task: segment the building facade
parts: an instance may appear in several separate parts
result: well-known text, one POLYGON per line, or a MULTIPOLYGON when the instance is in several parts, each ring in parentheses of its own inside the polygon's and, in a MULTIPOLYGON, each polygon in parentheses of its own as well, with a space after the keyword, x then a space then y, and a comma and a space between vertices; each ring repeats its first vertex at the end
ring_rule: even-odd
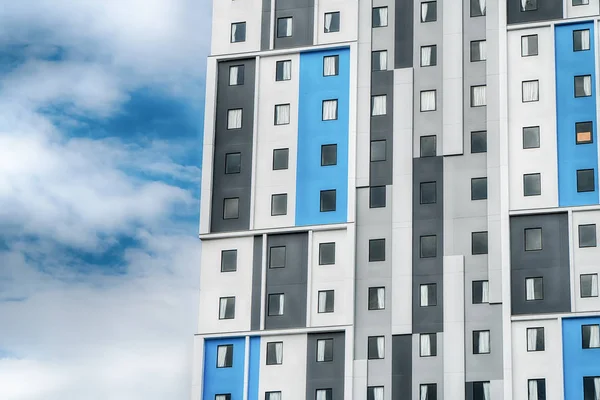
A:
POLYGON ((202 173, 200 233, 202 244, 199 322, 195 341, 192 400, 458 400, 600 400, 600 299, 598 295, 600 202, 598 184, 597 100, 599 0, 353 0, 226 0, 213 3, 212 46, 208 61, 202 173))

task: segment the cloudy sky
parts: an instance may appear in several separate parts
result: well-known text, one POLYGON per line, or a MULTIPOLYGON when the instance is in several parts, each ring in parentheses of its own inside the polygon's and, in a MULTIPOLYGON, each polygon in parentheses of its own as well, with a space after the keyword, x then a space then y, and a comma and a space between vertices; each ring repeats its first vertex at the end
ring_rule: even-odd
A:
POLYGON ((0 0, 0 400, 156 400, 189 398, 192 337, 197 319, 199 244, 197 236, 205 59, 208 51, 211 12, 209 0, 0 0))

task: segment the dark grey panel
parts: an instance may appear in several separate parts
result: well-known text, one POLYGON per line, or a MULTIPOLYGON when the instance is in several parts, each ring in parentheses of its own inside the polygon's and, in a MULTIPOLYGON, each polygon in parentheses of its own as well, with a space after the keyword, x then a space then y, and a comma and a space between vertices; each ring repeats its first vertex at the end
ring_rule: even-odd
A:
POLYGON ((521 0, 507 0, 507 20, 508 24, 514 24, 519 23, 541 21, 555 19, 563 19, 563 0, 537 0, 538 9, 536 10, 523 12, 521 9, 521 0))
POLYGON ((443 331, 443 237, 443 158, 439 157, 413 158, 413 290, 413 333, 430 333, 443 331), (420 307, 420 284, 437 283, 437 306, 420 307), (420 237, 434 235, 437 239, 436 248, 437 257, 420 258, 420 237), (436 182, 436 204, 420 204, 420 186, 421 182, 436 182))
POLYGON ((409 335, 392 335, 392 399, 398 399, 405 398, 407 393, 412 393, 412 335, 408 334, 409 335))
POLYGON ((511 235, 511 287, 512 315, 523 314, 570 312, 570 283, 568 218, 567 213, 557 213, 555 214, 546 214, 511 217, 510 223, 511 235), (526 277, 543 277, 543 300, 526 301, 526 292, 525 281, 526 277), (542 228, 542 250, 536 251, 525 251, 525 242, 524 231, 528 228, 542 228))
POLYGON ((395 0, 395 36, 394 51, 395 57, 394 64, 395 69, 413 67, 413 32, 414 28, 413 23, 413 15, 414 0, 395 0))
POLYGON ((294 234, 269 235, 267 239, 267 264, 266 287, 267 300, 269 294, 284 293, 284 316, 268 316, 268 300, 265 305, 265 329, 281 329, 306 327, 306 304, 308 248, 308 233, 296 233, 294 234), (268 268, 270 247, 286 246, 286 263, 284 268, 268 268))
POLYGON ((386 140, 386 161, 380 161, 370 162, 370 186, 377 186, 388 185, 392 184, 393 166, 393 161, 392 157, 393 153, 393 71, 377 71, 372 73, 371 84, 372 95, 387 95, 386 115, 381 116, 371 117, 371 140, 386 140))
MULTIPOLYGON (((285 3, 283 2, 276 1, 274 40, 274 49, 290 48, 304 46, 308 46, 313 44, 314 19, 314 7, 313 3, 307 4, 305 0, 298 0, 296 7, 288 8, 286 4, 286 8, 279 8, 279 3, 285 3), (292 37, 277 38, 277 19, 283 17, 293 17, 293 22, 292 37)), ((284 2, 291 3, 287 0, 284 2)))
POLYGON ((261 32, 261 51, 270 50, 270 23, 271 15, 270 11, 262 11, 261 32))
POLYGON ((345 336, 344 332, 333 332, 329 333, 307 334, 307 358, 306 381, 306 399, 311 400, 315 399, 315 393, 317 389, 332 388, 332 400, 343 400, 344 396, 345 336), (333 338, 333 361, 329 362, 316 362, 317 350, 317 340, 333 338))
POLYGON ((216 115, 213 172, 213 190, 211 224, 211 232, 218 232, 242 230, 249 230, 251 183, 254 101, 255 83, 255 59, 244 59, 224 62, 220 62, 218 66, 216 115), (223 200, 230 197, 239 197, 239 219, 223 220, 223 200), (225 174, 225 155, 232 152, 241 152, 241 172, 237 174, 225 174), (228 110, 242 108, 242 128, 232 131, 227 130, 227 116, 228 110), (244 65, 244 85, 229 86, 229 67, 233 65, 244 65))
POLYGON ((261 297, 262 263, 262 236, 254 236, 253 255, 253 268, 252 283, 251 326, 251 330, 255 331, 260 330, 261 297))

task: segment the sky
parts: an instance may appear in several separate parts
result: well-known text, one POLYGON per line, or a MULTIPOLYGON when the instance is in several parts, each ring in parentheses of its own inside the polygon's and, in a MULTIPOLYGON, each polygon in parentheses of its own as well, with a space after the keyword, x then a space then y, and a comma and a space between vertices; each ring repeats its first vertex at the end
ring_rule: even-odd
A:
POLYGON ((200 244, 198 238, 200 166, 205 68, 209 45, 211 8, 209 0, 0 0, 0 400, 138 400, 190 399, 193 336, 198 318, 200 244))

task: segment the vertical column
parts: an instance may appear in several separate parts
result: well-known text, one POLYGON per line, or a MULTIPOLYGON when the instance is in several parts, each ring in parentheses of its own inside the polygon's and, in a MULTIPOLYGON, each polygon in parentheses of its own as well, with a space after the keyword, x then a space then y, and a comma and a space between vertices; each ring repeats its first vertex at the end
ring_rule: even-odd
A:
POLYGON ((205 110, 204 126, 202 178, 201 183, 200 229, 199 230, 200 234, 206 233, 210 233, 211 215, 212 187, 214 142, 214 136, 216 105, 217 61, 213 58, 208 58, 207 62, 206 83, 205 110))
POLYGON ((465 319, 464 304, 465 300, 464 275, 464 256, 444 256, 443 290, 443 320, 444 324, 443 343, 443 366, 444 370, 443 385, 444 399, 465 399, 465 319))
POLYGON ((356 143, 357 148, 356 157, 356 187, 364 187, 369 185, 370 112, 371 74, 371 18, 367 17, 371 15, 371 1, 360 1, 358 4, 360 17, 358 27, 358 56, 357 91, 357 111, 356 118, 357 122, 356 143))

